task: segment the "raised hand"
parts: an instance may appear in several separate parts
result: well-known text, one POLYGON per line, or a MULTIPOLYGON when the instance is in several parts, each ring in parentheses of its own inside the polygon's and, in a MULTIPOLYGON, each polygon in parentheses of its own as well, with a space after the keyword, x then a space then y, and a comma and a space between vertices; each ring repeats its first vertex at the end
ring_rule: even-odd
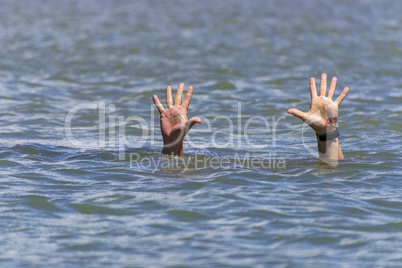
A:
POLYGON ((306 113, 294 108, 289 109, 288 113, 293 115, 299 118, 309 125, 317 134, 319 158, 322 160, 343 160, 343 154, 337 138, 339 134, 337 131, 336 125, 338 118, 338 110, 339 106, 348 93, 349 88, 345 87, 337 99, 332 101, 336 85, 337 80, 336 76, 332 78, 328 94, 327 91, 327 76, 324 72, 321 77, 320 92, 320 96, 317 96, 316 84, 314 78, 310 78, 310 85, 311 101, 310 108, 306 113))
POLYGON ((178 87, 174 103, 172 97, 172 91, 170 86, 166 86, 166 100, 167 108, 165 111, 157 96, 153 94, 153 100, 160 113, 160 122, 164 145, 162 152, 164 154, 183 156, 183 140, 185 136, 191 128, 191 127, 197 123, 201 123, 203 121, 198 117, 194 117, 189 120, 187 118, 187 111, 192 97, 193 87, 189 85, 183 103, 182 101, 182 97, 184 89, 184 84, 180 83, 178 87))
POLYGON ((316 84, 314 78, 310 78, 310 84, 311 102, 309 111, 305 113, 297 109, 293 108, 289 109, 288 113, 293 115, 299 118, 305 122, 318 134, 323 134, 331 132, 335 130, 338 117, 338 108, 341 103, 346 96, 350 88, 345 87, 342 92, 339 96, 335 101, 332 100, 337 82, 337 78, 335 77, 332 78, 328 94, 326 94, 327 88, 327 76, 324 72, 321 77, 320 96, 317 96, 316 84))

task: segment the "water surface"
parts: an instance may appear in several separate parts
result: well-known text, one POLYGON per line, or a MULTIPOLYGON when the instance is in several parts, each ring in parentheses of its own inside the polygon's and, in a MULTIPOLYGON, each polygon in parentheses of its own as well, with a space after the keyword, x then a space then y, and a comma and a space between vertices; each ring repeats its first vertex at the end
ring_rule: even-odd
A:
POLYGON ((393 1, 280 1, 17 1, 0 2, 0 156, 1 190, 0 194, 1 266, 8 267, 101 267, 209 266, 278 267, 400 267, 402 263, 402 196, 399 189, 401 169, 402 60, 401 1, 393 1), (323 71, 338 78, 338 94, 344 86, 350 87, 350 92, 340 109, 340 139, 346 160, 335 167, 319 162, 305 147, 315 150, 315 134, 285 112, 288 108, 309 109, 308 77, 318 77, 323 71), (188 116, 202 116, 204 123, 193 128, 185 145, 185 157, 174 161, 162 156, 158 117, 150 97, 156 93, 162 100, 166 84, 176 87, 181 81, 195 88, 188 116), (91 104, 98 109, 79 109, 71 121, 72 133, 82 146, 76 146, 66 134, 65 121, 70 110, 81 104, 91 104), (127 125, 124 136, 118 124, 131 116, 142 117, 145 123, 133 122, 127 125), (272 165, 238 165, 250 159, 272 160, 272 165), (250 122, 249 130, 258 130, 245 137, 245 126, 252 116, 262 116, 250 122), (211 165, 216 159, 225 163, 222 167, 211 165), (233 120, 233 129, 227 120, 216 116, 224 116, 233 120), (301 138, 302 131, 305 136, 304 146, 301 138), (104 119, 105 127, 99 130, 104 119))

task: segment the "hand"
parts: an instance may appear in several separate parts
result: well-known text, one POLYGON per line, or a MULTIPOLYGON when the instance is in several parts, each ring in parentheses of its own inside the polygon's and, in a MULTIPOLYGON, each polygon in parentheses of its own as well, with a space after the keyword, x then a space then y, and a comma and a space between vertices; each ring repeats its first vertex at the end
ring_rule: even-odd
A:
POLYGON ((157 96, 153 94, 153 100, 160 113, 160 122, 164 145, 162 153, 165 154, 169 154, 183 156, 183 140, 185 136, 191 128, 191 127, 197 123, 201 123, 203 121, 198 117, 194 117, 189 120, 187 118, 187 111, 192 97, 193 87, 189 85, 183 103, 182 101, 182 97, 184 89, 184 84, 180 83, 177 90, 174 106, 173 103, 171 86, 166 86, 166 101, 168 110, 167 108, 165 111, 157 96))
POLYGON ((288 113, 293 115, 301 119, 305 122, 318 134, 323 134, 335 131, 338 117, 338 108, 341 103, 346 96, 350 88, 345 87, 342 92, 339 96, 335 101, 332 100, 336 86, 337 78, 333 76, 330 86, 327 96, 326 97, 327 85, 327 76, 324 72, 321 77, 320 96, 318 97, 314 78, 310 78, 310 84, 311 102, 309 111, 305 113, 297 109, 293 108, 289 109, 288 113))

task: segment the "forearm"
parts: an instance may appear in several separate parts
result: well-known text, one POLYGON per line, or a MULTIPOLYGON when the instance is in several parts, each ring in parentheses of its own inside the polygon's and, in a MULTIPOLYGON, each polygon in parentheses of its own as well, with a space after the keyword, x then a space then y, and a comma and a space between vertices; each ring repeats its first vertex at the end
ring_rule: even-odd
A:
POLYGON ((335 139, 327 141, 317 141, 319 156, 320 160, 342 160, 344 159, 342 151, 339 142, 338 138, 335 139))

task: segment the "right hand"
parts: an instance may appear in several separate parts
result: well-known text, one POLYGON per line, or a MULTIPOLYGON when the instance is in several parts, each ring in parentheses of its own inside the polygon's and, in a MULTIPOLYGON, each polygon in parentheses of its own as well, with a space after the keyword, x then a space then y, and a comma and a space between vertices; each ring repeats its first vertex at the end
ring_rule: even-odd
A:
POLYGON ((310 86, 311 100, 310 109, 305 113, 297 109, 293 108, 289 109, 288 113, 293 115, 299 118, 305 122, 318 134, 323 134, 335 131, 337 121, 338 117, 338 108, 341 103, 346 96, 350 88, 345 87, 339 97, 334 101, 332 100, 336 86, 337 78, 333 76, 330 86, 327 96, 326 97, 327 85, 327 76, 324 72, 321 77, 320 92, 320 96, 317 96, 316 84, 314 78, 310 78, 310 86))

